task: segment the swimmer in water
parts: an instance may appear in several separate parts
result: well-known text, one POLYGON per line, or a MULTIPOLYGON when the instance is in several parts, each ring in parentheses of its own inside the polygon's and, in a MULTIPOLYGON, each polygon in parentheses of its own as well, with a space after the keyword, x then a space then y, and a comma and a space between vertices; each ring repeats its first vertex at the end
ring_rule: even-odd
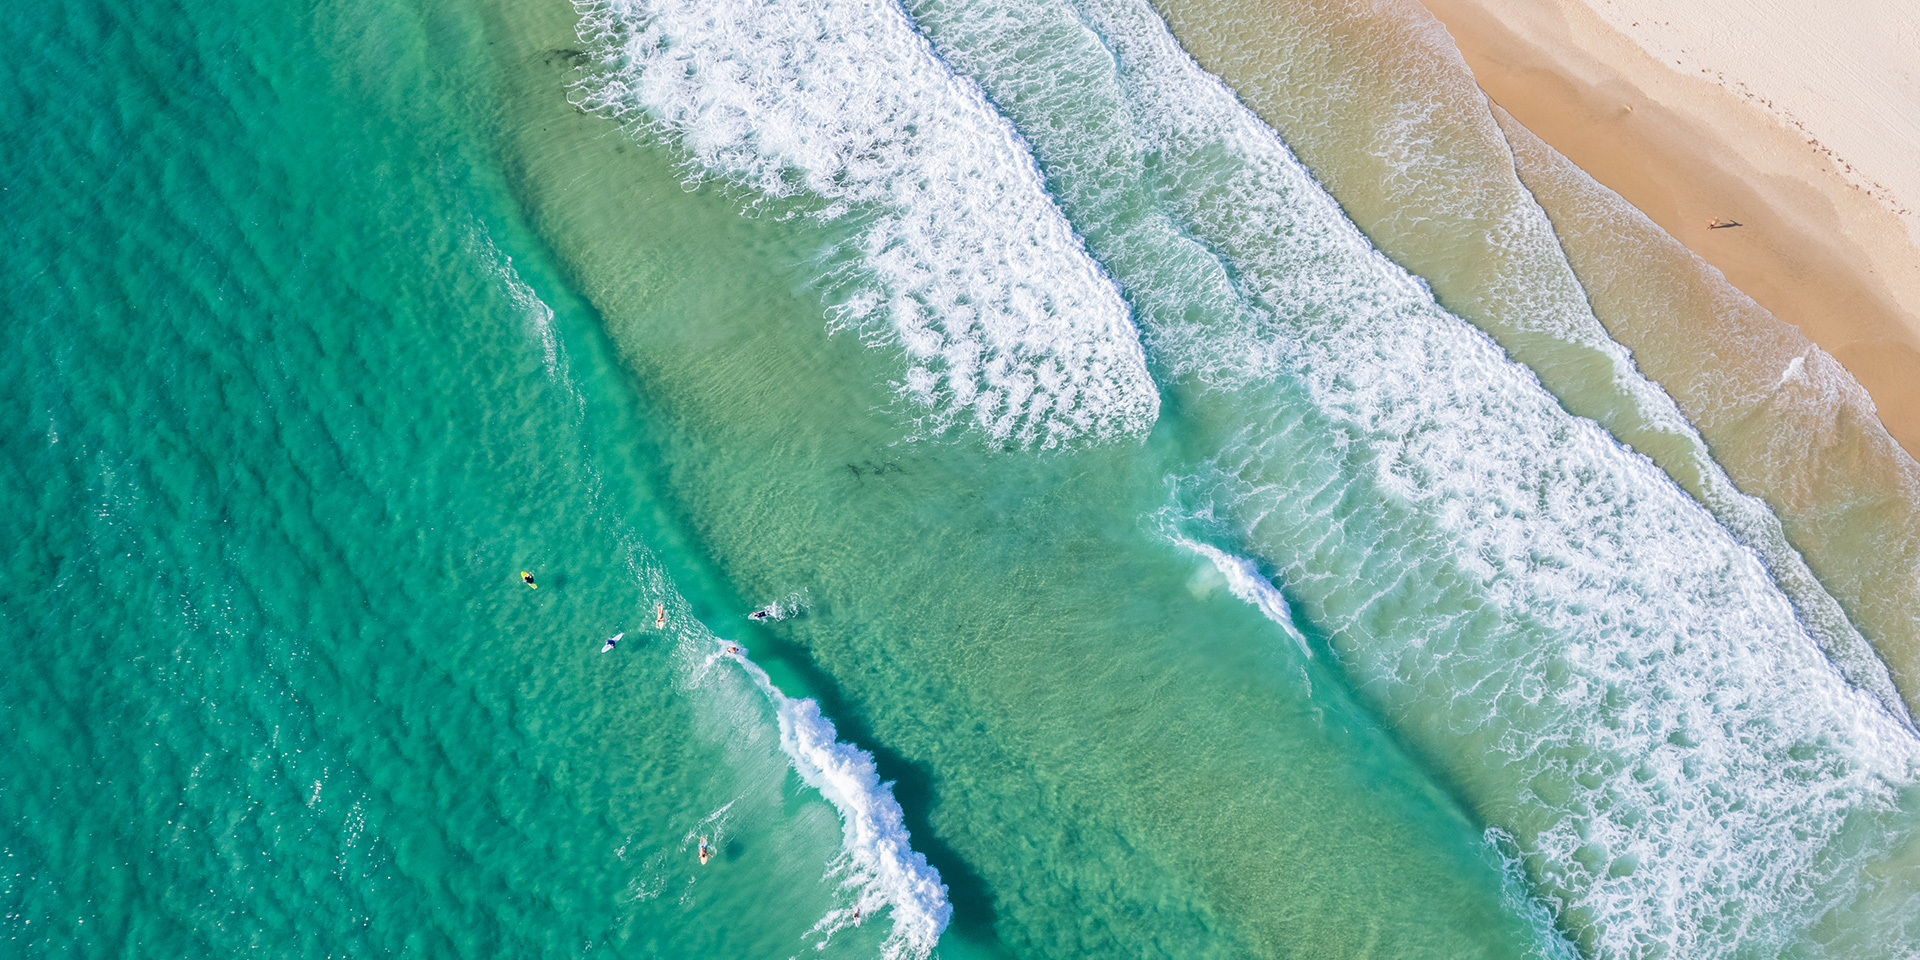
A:
POLYGON ((667 618, 665 609, 663 603, 657 603, 656 607, 655 628, 659 629, 664 627, 667 618))
POLYGON ((712 857, 712 850, 708 844, 708 838, 702 837, 700 842, 698 855, 701 865, 706 865, 712 857))
POLYGON ((532 589, 537 589, 537 585, 531 573, 527 571, 521 571, 520 576, 523 582, 532 589))

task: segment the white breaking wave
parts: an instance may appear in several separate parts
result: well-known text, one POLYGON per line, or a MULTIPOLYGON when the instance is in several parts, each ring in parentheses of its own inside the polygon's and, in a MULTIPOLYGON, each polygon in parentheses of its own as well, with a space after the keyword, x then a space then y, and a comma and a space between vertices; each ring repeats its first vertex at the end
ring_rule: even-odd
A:
MULTIPOLYGON (((1087 231, 1130 291, 1157 361, 1199 387, 1194 428, 1220 441, 1203 475, 1255 554, 1271 565, 1297 606, 1328 632, 1345 668, 1408 736, 1445 763, 1480 814, 1508 831, 1537 891, 1589 956, 1774 956, 1868 894, 1895 902, 1913 886, 1888 859, 1910 831, 1920 752, 1904 721, 1840 676, 1757 558, 1652 464, 1620 447, 1593 422, 1574 417, 1484 335, 1438 308, 1427 288, 1374 249, 1273 133, 1188 57, 1142 0, 1084 0, 1082 35, 1041 46, 1056 62, 1005 62, 1022 38, 994 34, 1032 11, 970 5, 936 41, 956 44, 985 85, 1079 104, 1066 137, 1028 128, 1049 161, 1085 171, 1131 167, 1172 220, 1103 212, 1108 178, 1061 190, 1066 208, 1112 232, 1087 231)), ((1642 414, 1657 419, 1671 411, 1652 396, 1642 414)), ((1873 687, 1872 670, 1848 671, 1873 687)))
MULTIPOLYGON (((1529 264, 1525 277, 1513 277, 1485 307, 1541 360, 1541 339, 1554 340, 1544 364, 1562 388, 1572 379, 1608 377, 1604 391, 1590 380, 1581 387, 1590 413, 1640 450, 1654 452, 1735 537, 1758 554, 1817 641, 1853 684, 1871 693, 1904 723, 1908 712, 1886 665, 1787 538, 1780 521, 1765 504, 1737 489, 1669 395, 1639 373, 1627 351, 1611 339, 1591 311, 1544 213, 1530 199, 1510 208, 1482 240, 1507 252, 1500 262, 1529 264)), ((1091 237, 1112 224, 1114 211, 1131 220, 1130 204, 1090 198, 1075 183, 1110 187, 1127 172, 1141 178, 1144 158, 1158 156, 1167 143, 1148 143, 1121 122, 1130 95, 1163 93, 1114 83, 1110 51, 1101 48, 1090 57, 1065 52, 1076 45, 1060 22, 1073 22, 1073 13, 983 0, 963 5, 914 3, 945 61, 980 79, 999 102, 1018 104, 1052 164, 1064 203, 1091 237), (1036 69, 1028 50, 1054 50, 1055 68, 1036 69)), ((1139 326, 1162 370, 1211 378, 1272 374, 1273 350, 1181 334, 1189 304, 1233 299, 1185 289, 1169 300, 1156 297, 1155 289, 1170 271, 1166 264, 1129 266, 1126 245, 1109 244, 1098 253, 1125 278, 1139 326), (1220 362, 1233 353, 1251 366, 1220 362)), ((1442 183, 1449 194, 1474 197, 1463 206, 1484 211, 1504 189, 1526 197, 1508 162, 1498 171, 1453 163, 1450 153, 1415 138, 1433 133, 1431 101, 1411 96, 1397 102, 1396 121, 1373 145, 1388 162, 1395 188, 1419 203, 1435 201, 1433 185, 1442 183), (1506 186, 1482 181, 1495 175, 1506 178, 1506 186)), ((1147 112, 1178 114, 1187 106, 1175 98, 1144 105, 1147 112)), ((1188 158, 1205 149, 1204 137, 1186 146, 1188 158)), ((1290 224, 1269 238, 1284 245, 1290 224)), ((1425 289, 1424 280, 1401 273, 1399 278, 1425 289)), ((1481 119, 1486 131, 1498 134, 1489 117, 1481 119)), ((1111 8, 1096 8, 1095 18, 1108 17, 1111 8)), ((1156 254, 1179 244, 1160 241, 1156 254)), ((1440 42, 1452 46, 1436 23, 1440 42)))
POLYGON ((1233 555, 1207 544, 1174 535, 1173 541, 1178 545, 1209 560, 1225 579, 1230 590, 1236 597, 1258 609, 1267 619, 1279 625, 1292 638, 1307 657, 1312 658, 1312 652, 1304 636, 1293 623, 1291 611, 1283 595, 1261 572, 1253 560, 1233 555))
POLYGON ((855 242, 865 280, 837 305, 843 323, 898 345, 909 363, 900 391, 927 411, 935 430, 967 422, 999 441, 1048 448, 1078 440, 1142 435, 1157 417, 1159 400, 1125 304, 1054 205, 1023 142, 972 83, 948 70, 895 1, 757 2, 753 0, 575 0, 581 39, 600 56, 601 71, 584 86, 582 105, 629 124, 673 131, 704 172, 776 197, 810 195, 831 201, 824 215, 857 214, 864 228, 855 242))
POLYGON ((787 698, 739 644, 726 643, 709 660, 727 659, 736 662, 773 705, 780 731, 780 746, 801 778, 837 808, 843 825, 843 857, 831 870, 847 874, 841 885, 854 892, 855 907, 829 913, 812 931, 828 935, 875 915, 882 906, 889 908, 893 926, 881 949, 886 960, 928 957, 951 919, 952 908, 938 872, 914 849, 891 784, 880 781, 871 753, 837 740, 837 731, 811 698, 787 698))
POLYGON ((1805 363, 1805 356, 1795 356, 1787 364, 1778 382, 1777 387, 1784 387, 1798 378, 1802 376, 1805 363))

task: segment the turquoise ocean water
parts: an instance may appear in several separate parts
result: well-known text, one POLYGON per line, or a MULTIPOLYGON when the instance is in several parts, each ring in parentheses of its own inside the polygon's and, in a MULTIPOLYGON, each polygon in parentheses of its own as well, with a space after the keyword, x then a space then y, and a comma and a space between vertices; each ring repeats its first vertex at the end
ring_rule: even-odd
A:
POLYGON ((1563 408, 1535 377, 1373 248, 1280 140, 1187 58, 1144 2, 354 0, 305 4, 33 0, 8 17, 0 273, 13 330, 0 359, 0 492, 8 587, 0 608, 0 932, 16 957, 1913 957, 1920 943, 1920 744, 1906 715, 1837 669, 1768 565, 1653 464, 1563 408))

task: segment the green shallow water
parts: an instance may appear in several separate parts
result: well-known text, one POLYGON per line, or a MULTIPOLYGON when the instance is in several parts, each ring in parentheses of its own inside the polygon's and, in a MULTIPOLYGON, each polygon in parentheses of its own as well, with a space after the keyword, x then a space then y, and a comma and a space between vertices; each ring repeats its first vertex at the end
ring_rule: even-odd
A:
MULTIPOLYGON (((8 17, 2 218, 12 229, 0 276, 15 323, 0 363, 0 521, 9 587, 1 604, 0 927, 14 956, 874 956, 889 951, 887 914, 825 937, 821 919, 848 906, 841 812, 790 765, 771 704, 713 642, 736 639, 788 696, 815 698, 843 741, 870 752, 953 908, 940 957, 1218 956, 1456 958, 1572 955, 1445 763, 1379 720, 1377 693, 1356 695, 1329 633, 1269 621, 1172 535, 1231 535, 1197 520, 1180 484, 1245 411, 1174 377, 1149 435, 1048 453, 1006 450, 964 432, 926 441, 890 384, 904 375, 896 354, 827 330, 835 294, 822 280, 850 232, 716 184, 688 188, 682 154, 576 108, 584 58, 567 4, 364 1, 305 6, 48 0, 8 17), (755 625, 744 611, 798 594, 802 616, 755 625)), ((1351 510, 1348 535, 1390 537, 1363 508, 1351 510)))
MULTIPOLYGON (((1401 955, 1506 955, 1527 935, 1500 907, 1500 878, 1477 851, 1478 831, 1271 627, 1140 522, 1165 496, 1137 446, 1073 456, 1004 456, 965 445, 900 445, 879 361, 851 337, 828 338, 807 269, 823 228, 739 218, 737 198, 681 190, 669 157, 517 85, 558 83, 567 60, 524 24, 453 6, 356 3, 247 16, 221 4, 43 4, 10 22, 9 108, 6 287, 17 321, 5 368, 6 603, 3 924, 15 955, 780 956, 834 905, 835 811, 787 769, 762 702, 688 682, 670 639, 649 629, 653 601, 744 636, 790 693, 817 695, 846 738, 874 750, 957 908, 946 952, 1049 956, 1111 950, 1217 955, 1390 945, 1401 955), (737 611, 790 589, 809 593, 810 617, 751 631, 737 611), (690 837, 720 827, 726 840, 716 864, 699 869, 690 837), (532 289, 554 310, 552 370, 532 289), (603 658, 599 639, 624 628, 629 638, 603 658), (591 286, 611 262, 620 288, 591 286)), ((834 955, 871 954, 881 933, 870 925, 834 938, 834 955)))
MULTIPOLYGON (((10 40, 36 54, 13 64, 6 217, 18 233, 5 284, 22 322, 6 359, 5 496, 10 592, 5 602, 4 902, 11 955, 572 955, 614 942, 642 950, 778 952, 792 932, 778 924, 725 927, 711 921, 769 894, 809 919, 826 907, 820 866, 839 846, 832 808, 784 783, 784 760, 765 735, 735 744, 674 686, 662 640, 640 635, 664 583, 644 544, 672 545, 670 510, 649 492, 656 461, 628 379, 584 331, 575 396, 545 375, 540 339, 486 244, 513 245, 512 201, 427 64, 430 37, 463 27, 419 10, 364 3, 255 19, 221 6, 125 9, 75 3, 9 21, 10 40), (758 817, 733 836, 722 860, 758 859, 757 884, 735 891, 663 865, 701 818, 732 799, 758 817), (637 633, 619 657, 598 657, 599 640, 620 627, 637 633), (516 582, 521 568, 540 571, 537 593, 516 582)), ((676 581, 697 612, 714 586, 693 563, 676 581)))

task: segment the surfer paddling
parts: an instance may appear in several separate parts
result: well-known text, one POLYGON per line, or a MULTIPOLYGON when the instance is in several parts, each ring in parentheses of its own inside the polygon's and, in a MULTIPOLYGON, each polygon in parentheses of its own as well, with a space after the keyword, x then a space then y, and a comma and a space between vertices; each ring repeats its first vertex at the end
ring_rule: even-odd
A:
POLYGON ((699 863, 704 866, 708 863, 714 853, 709 845, 708 838, 703 836, 700 841, 698 852, 699 863))
POLYGON ((524 570, 520 572, 520 579, 530 588, 537 589, 537 585, 531 573, 524 570))
POLYGON ((796 592, 783 600, 767 603, 747 613, 746 618, 750 621, 758 623, 769 623, 783 621, 801 615, 806 608, 800 594, 796 592))
POLYGON ((665 608, 663 603, 656 603, 654 627, 659 630, 665 626, 667 618, 665 608))

